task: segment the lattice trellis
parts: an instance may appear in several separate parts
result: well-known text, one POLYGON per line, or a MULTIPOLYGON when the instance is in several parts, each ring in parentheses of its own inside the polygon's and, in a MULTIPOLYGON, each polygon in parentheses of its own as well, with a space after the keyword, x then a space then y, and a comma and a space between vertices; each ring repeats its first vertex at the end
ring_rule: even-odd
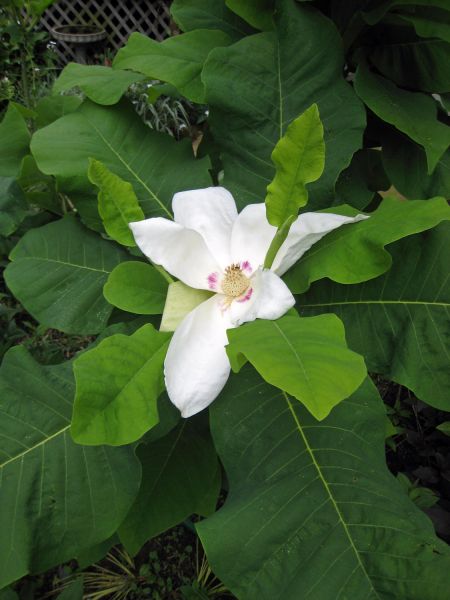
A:
MULTIPOLYGON (((41 25, 50 32, 55 27, 69 25, 95 25, 105 29, 107 33, 106 46, 115 52, 124 45, 132 32, 137 31, 161 41, 171 34, 170 25, 169 0, 142 1, 133 0, 59 0, 42 15, 41 25)), ((59 41, 56 44, 56 51, 63 64, 76 59, 74 45, 59 41)))

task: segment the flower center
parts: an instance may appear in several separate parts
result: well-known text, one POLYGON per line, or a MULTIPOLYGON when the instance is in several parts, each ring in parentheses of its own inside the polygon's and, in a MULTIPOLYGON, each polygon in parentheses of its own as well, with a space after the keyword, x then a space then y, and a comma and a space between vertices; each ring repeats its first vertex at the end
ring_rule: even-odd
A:
POLYGON ((248 288, 250 284, 249 278, 243 273, 239 264, 232 264, 225 269, 225 275, 221 283, 222 290, 225 295, 232 298, 236 298, 242 295, 248 288))

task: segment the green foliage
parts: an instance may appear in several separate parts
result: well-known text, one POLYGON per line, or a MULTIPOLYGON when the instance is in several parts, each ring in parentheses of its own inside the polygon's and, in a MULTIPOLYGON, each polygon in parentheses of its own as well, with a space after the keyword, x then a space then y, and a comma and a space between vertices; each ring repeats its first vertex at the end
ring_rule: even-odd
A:
MULTIPOLYGON (((363 149, 356 152, 353 156, 349 167, 342 171, 336 184, 336 194, 338 199, 360 210, 364 210, 377 196, 377 192, 387 190, 390 186, 390 182, 385 172, 385 166, 382 162, 382 156, 380 150, 370 149, 363 149)), ((443 194, 437 192, 433 194, 423 194, 418 197, 431 197, 443 194)))
POLYGON ((343 323, 333 315, 322 315, 314 318, 299 318, 295 316, 286 316, 276 321, 257 320, 241 328, 228 331, 229 341, 227 351, 233 371, 238 371, 247 360, 254 366, 264 380, 293 396, 303 404, 316 419, 323 420, 337 404, 346 398, 360 386, 367 373, 362 357, 349 350, 346 345, 343 323))
POLYGON ((401 473, 398 473, 397 478, 404 486, 407 492, 409 497, 419 508, 426 509, 430 508, 436 504, 439 498, 431 489, 422 487, 416 484, 418 482, 412 483, 407 476, 401 473))
POLYGON ((112 239, 125 246, 136 246, 135 241, 129 226, 129 222, 138 221, 144 219, 145 217, 136 197, 133 187, 130 183, 124 181, 119 177, 107 169, 101 162, 91 158, 89 162, 88 176, 90 181, 99 188, 98 201, 98 208, 105 230, 112 239))
POLYGON ((306 184, 318 180, 323 171, 325 162, 325 146, 323 138, 323 127, 320 118, 317 105, 314 104, 292 122, 287 129, 285 134, 277 143, 272 153, 271 158, 276 168, 275 177, 267 188, 266 204, 267 210, 267 217, 270 224, 279 227, 285 223, 290 217, 296 217, 299 209, 307 203, 308 195, 306 184))
POLYGON ((341 284, 358 283, 369 280, 387 271, 393 262, 385 246, 406 236, 434 227, 442 221, 450 219, 450 209, 444 198, 432 199, 426 202, 420 201, 405 202, 387 197, 371 215, 369 219, 333 231, 312 247, 287 274, 286 279, 291 290, 297 293, 305 292, 313 282, 326 277, 341 284))
POLYGON ((407 40, 403 43, 393 43, 381 44, 372 50, 370 56, 373 65, 385 76, 402 87, 416 89, 433 93, 439 92, 444 93, 450 91, 450 74, 446 66, 450 59, 450 44, 441 40, 431 39, 427 40, 417 39, 415 35, 412 41, 407 40))
POLYGON ((186 32, 199 29, 215 29, 224 31, 227 34, 235 41, 250 33, 254 32, 246 23, 230 10, 226 6, 225 2, 217 2, 217 0, 174 0, 171 5, 171 14, 173 18, 182 30, 186 32))
POLYGON ((401 13, 398 16, 404 21, 412 24, 416 32, 420 37, 427 38, 438 38, 450 43, 450 24, 448 16, 448 11, 442 8, 418 7, 416 6, 411 12, 401 13))
POLYGON ((170 38, 161 43, 155 41, 139 33, 133 33, 130 37, 126 46, 119 51, 114 61, 113 66, 118 69, 130 69, 140 72, 153 79, 160 79, 171 84, 188 99, 198 103, 203 103, 205 99, 204 85, 201 80, 200 75, 205 61, 212 48, 228 45, 231 40, 225 33, 219 30, 200 29, 170 38))
POLYGON ((450 421, 446 421, 437 426, 437 429, 446 435, 450 436, 450 421))
POLYGON ((393 129, 383 134, 382 161, 387 174, 395 188, 406 197, 410 199, 431 198, 438 195, 446 197, 450 188, 450 150, 446 151, 439 160, 432 174, 428 176, 426 156, 423 148, 396 130, 393 129), (405 170, 405 165, 409 166, 405 170))
MULTIPOLYGON (((133 554, 153 535, 196 513, 208 517, 198 524, 213 569, 240 599, 325 600, 372 598, 432 600, 446 596, 450 563, 449 546, 435 537, 432 525, 419 509, 431 509, 439 536, 446 537, 440 517, 447 503, 445 434, 449 387, 448 270, 449 169, 448 96, 449 8, 447 0, 328 0, 324 2, 285 0, 173 0, 171 11, 184 33, 159 43, 135 33, 113 61, 113 68, 69 64, 56 83, 55 92, 76 88, 75 95, 53 95, 37 101, 42 72, 34 70, 34 51, 47 37, 33 29, 47 1, 0 0, 0 61, 12 60, 19 78, 0 81, 0 99, 20 97, 26 106, 11 101, 0 126, 0 254, 10 292, 0 283, 1 355, 10 348, 0 369, 0 586, 75 557, 81 569, 104 556, 120 538, 133 554), (297 308, 276 321, 258 320, 228 331, 230 365, 239 372, 205 413, 184 421, 164 390, 164 360, 173 332, 187 313, 212 294, 189 288, 141 258, 127 223, 149 217, 172 218, 172 199, 175 192, 224 184, 236 197, 239 208, 267 199, 267 216, 277 230, 263 265, 269 268, 299 210, 318 210, 352 216, 365 209, 370 218, 334 230, 307 251, 283 278, 297 296, 297 308), (366 375, 366 363, 388 405, 384 407, 366 375), (25 347, 46 364, 64 359, 70 362, 45 367, 33 362, 25 347), (6 6, 15 12, 6 34, 2 18, 6 6), (221 484, 220 509, 213 514, 221 484), (386 458, 398 481, 388 474, 386 458), (12 52, 1 55, 6 41, 12 52)), ((187 598, 223 597, 227 589, 214 580, 205 558, 194 579, 189 551, 177 555, 168 532, 161 543, 153 540, 134 558, 117 548, 98 566, 83 574, 85 595, 160 599, 182 594, 187 598), (185 555, 191 564, 188 578, 181 567, 185 555), (172 561, 169 576, 161 556, 172 561)), ((37 596, 56 590, 41 589, 35 581, 26 593, 37 596)))
POLYGON ((69 434, 74 384, 69 363, 44 368, 35 362, 23 347, 15 347, 7 353, 0 370, 0 405, 2 416, 0 424, 2 443, 0 455, 0 527, 3 542, 0 546, 0 588, 30 572, 35 573, 73 557, 79 550, 98 543, 111 536, 120 524, 134 499, 140 482, 140 465, 131 448, 87 448, 73 443, 69 434))
POLYGON ((10 256, 12 261, 4 272, 7 285, 23 305, 35 318, 49 327, 54 327, 68 333, 98 333, 104 328, 113 309, 104 299, 102 291, 107 278, 116 265, 127 258, 126 253, 118 246, 103 239, 86 229, 72 216, 27 232, 14 249, 10 256))
POLYGON ((230 381, 221 398, 211 407, 211 426, 215 444, 229 478, 231 492, 220 511, 198 524, 197 528, 213 570, 238 598, 296 600, 310 597, 331 600, 341 597, 365 598, 388 597, 429 600, 446 596, 450 552, 446 544, 435 536, 431 522, 410 500, 386 468, 384 454, 384 408, 373 385, 368 381, 332 411, 325 421, 318 422, 295 400, 261 381, 252 369, 248 368, 230 381))
POLYGON ((429 232, 403 240, 390 247, 393 265, 387 273, 362 285, 339 285, 326 280, 316 283, 309 292, 299 298, 300 312, 305 315, 321 314, 325 311, 335 313, 344 321, 348 345, 365 357, 369 371, 376 372, 413 390, 417 397, 437 408, 450 411, 448 392, 450 381, 450 373, 448 367, 448 340, 450 333, 448 314, 450 303, 450 285, 447 277, 449 252, 450 224, 444 223, 429 232))
POLYGON ((78 88, 90 99, 98 104, 111 105, 117 103, 130 85, 141 80, 145 77, 137 73, 96 65, 85 65, 74 63, 69 63, 64 69, 56 81, 53 87, 53 92, 60 92, 78 88))
POLYGON ((103 289, 104 296, 109 303, 125 311, 137 314, 162 314, 165 306, 168 284, 160 272, 145 262, 127 261, 118 265, 111 273, 103 289))
POLYGON ((82 100, 79 96, 71 95, 57 95, 53 96, 47 96, 40 99, 35 108, 36 117, 35 121, 38 128, 42 128, 63 116, 76 110, 81 105, 82 100))
POLYGON ((103 107, 86 100, 77 111, 61 118, 34 134, 31 146, 33 154, 41 171, 58 177, 61 181, 60 188, 69 193, 79 194, 91 189, 87 176, 88 159, 93 158, 103 163, 106 168, 125 181, 131 183, 146 216, 160 216, 171 217, 169 206, 174 193, 181 190, 207 186, 211 183, 208 171, 209 162, 207 158, 195 160, 190 143, 187 139, 177 143, 171 137, 144 128, 139 118, 125 100, 112 107, 103 107), (67 151, 67 140, 70 140, 70 152, 67 151))
POLYGON ((370 71, 364 63, 359 65, 355 80, 355 88, 358 94, 373 112, 386 122, 391 124, 423 147, 427 156, 428 174, 432 173, 443 154, 450 144, 450 129, 436 119, 437 108, 436 103, 432 98, 421 93, 408 91, 398 88, 389 80, 370 71))
POLYGON ((214 511, 220 487, 220 473, 216 453, 204 419, 197 417, 183 421, 167 435, 152 443, 140 445, 137 454, 142 464, 143 482, 135 501, 119 530, 119 534, 121 541, 132 555, 136 554, 147 539, 151 538, 182 521, 194 513, 205 515, 214 511))
POLYGON ((5 177, 16 177, 20 170, 22 158, 29 153, 30 134, 25 119, 14 104, 10 104, 0 125, 0 176, 5 177))
POLYGON ((29 211, 29 206, 26 201, 23 192, 16 182, 15 177, 0 177, 0 235, 4 236, 8 236, 14 233, 29 211))
POLYGON ((318 106, 324 130, 327 158, 324 172, 320 180, 309 187, 311 210, 329 205, 338 174, 349 164, 352 154, 360 147, 365 120, 363 107, 353 91, 341 76, 343 61, 340 38, 333 24, 315 9, 289 0, 279 2, 279 9, 275 15, 275 31, 249 36, 226 48, 217 48, 210 53, 202 73, 202 79, 206 87, 206 96, 210 109, 210 125, 215 141, 219 144, 224 171, 223 185, 231 191, 241 207, 250 202, 261 202, 265 198, 267 185, 273 180, 274 172, 270 157, 275 145, 285 134, 289 124, 315 102, 318 106), (234 86, 230 94, 230 81, 234 86))
POLYGON ((48 47, 49 36, 47 32, 38 27, 39 19, 42 13, 55 0, 3 0, 0 4, 0 70, 7 92, 0 99, 17 100, 25 104, 28 108, 32 108, 44 89, 49 87, 56 56, 53 50, 48 47))
POLYGON ((271 30, 273 26, 272 16, 274 11, 274 4, 273 0, 248 0, 247 2, 243 3, 238 0, 225 0, 225 4, 234 12, 247 22, 257 29, 264 30, 271 30))
POLYGON ((73 439, 81 444, 94 445, 108 444, 114 446, 128 444, 137 440, 147 431, 158 423, 157 399, 164 389, 162 367, 170 337, 169 333, 157 332, 150 324, 142 327, 130 336, 118 334, 106 338, 95 348, 83 354, 74 361, 74 369, 76 384, 76 393, 71 431, 73 439))

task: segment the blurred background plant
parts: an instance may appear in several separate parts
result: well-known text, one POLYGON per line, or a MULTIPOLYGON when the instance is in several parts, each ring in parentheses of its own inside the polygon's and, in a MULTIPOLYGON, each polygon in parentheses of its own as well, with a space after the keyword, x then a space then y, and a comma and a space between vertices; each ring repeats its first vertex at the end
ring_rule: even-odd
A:
POLYGON ((212 572, 199 540, 190 526, 180 525, 169 530, 145 544, 136 557, 132 557, 121 545, 116 545, 111 548, 104 558, 84 569, 75 563, 60 567, 45 578, 29 577, 22 580, 16 588, 17 598, 22 599, 26 590, 32 589, 35 598, 60 598, 64 600, 107 600, 231 600, 235 598, 212 572))
POLYGON ((184 137, 190 137, 194 140, 198 138, 208 115, 207 106, 193 103, 179 95, 173 87, 155 80, 146 80, 130 85, 127 95, 134 106, 136 111, 146 125, 157 131, 167 133, 178 140, 184 137))
POLYGON ((56 76, 55 69, 56 55, 52 49, 49 34, 39 29, 39 19, 46 8, 55 2, 55 0, 0 0, 0 72, 2 76, 0 80, 0 108, 5 108, 7 100, 16 100, 29 108, 33 108, 37 100, 47 93, 56 76))

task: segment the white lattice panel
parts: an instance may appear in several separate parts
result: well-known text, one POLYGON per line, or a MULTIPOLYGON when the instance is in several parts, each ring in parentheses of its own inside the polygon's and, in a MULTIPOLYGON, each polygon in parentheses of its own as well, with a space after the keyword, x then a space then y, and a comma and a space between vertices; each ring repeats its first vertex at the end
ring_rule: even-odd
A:
MULTIPOLYGON (((170 27, 169 0, 142 1, 134 0, 59 0, 42 15, 41 25, 50 32, 55 27, 69 25, 96 25, 106 30, 107 34, 105 45, 114 52, 124 45, 132 32, 138 31, 157 40, 162 40, 169 36, 171 32, 170 27)), ((75 54, 74 47, 70 44, 58 41, 56 45, 56 50, 62 62, 66 63, 75 60, 75 54)))

